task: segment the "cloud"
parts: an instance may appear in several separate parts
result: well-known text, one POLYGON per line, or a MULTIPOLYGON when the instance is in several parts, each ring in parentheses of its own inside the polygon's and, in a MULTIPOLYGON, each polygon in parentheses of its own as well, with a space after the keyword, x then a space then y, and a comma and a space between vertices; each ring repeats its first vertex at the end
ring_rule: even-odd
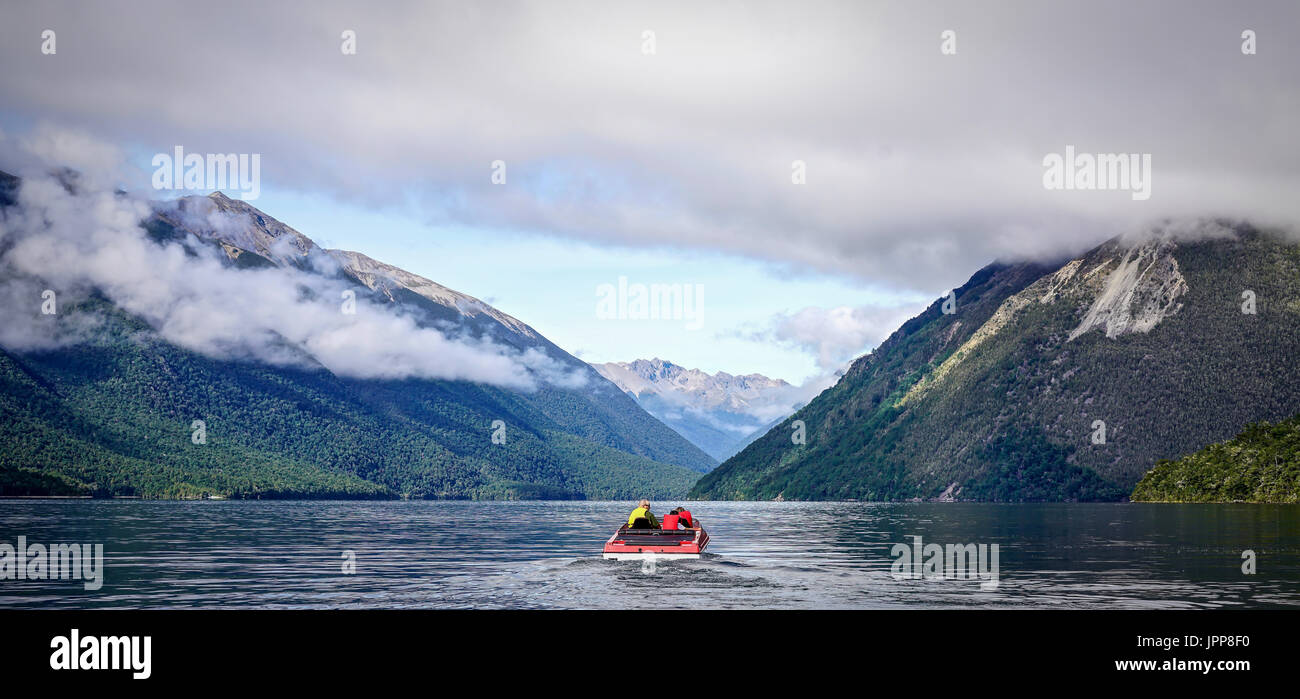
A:
MULTIPOLYGON (((67 309, 97 291, 123 310, 145 320, 163 340, 216 358, 249 359, 279 365, 322 366, 340 376, 387 379, 411 377, 471 381, 524 390, 534 389, 539 382, 552 382, 568 388, 582 387, 588 379, 536 349, 520 353, 485 340, 446 335, 386 306, 357 297, 355 315, 341 312, 343 290, 355 288, 340 280, 290 268, 247 270, 230 267, 215 248, 199 244, 155 243, 138 224, 152 212, 149 204, 124 193, 93 189, 88 184, 105 181, 106 171, 87 169, 73 189, 62 180, 35 167, 26 172, 15 206, 5 210, 0 232, 0 346, 17 351, 45 349, 94 339, 98 320, 67 309), (40 314, 43 290, 54 290, 61 313, 54 317, 40 314)), ((80 161, 91 168, 112 162, 99 156, 80 161)), ((31 156, 64 151, 27 147, 31 156)), ((86 143, 73 151, 97 152, 86 143)))
POLYGON ((608 243, 703 248, 930 292, 952 286, 994 258, 1043 257, 1079 250, 1143 221, 1169 216, 1219 215, 1268 221, 1300 220, 1300 144, 1289 116, 1300 112, 1300 45, 1266 30, 1297 25, 1300 7, 1291 2, 1007 2, 995 8, 964 2, 756 2, 743 5, 687 3, 391 3, 381 18, 355 2, 179 4, 156 0, 123 7, 99 3, 23 3, 7 9, 1 52, 0 102, 16 121, 60 118, 147 151, 260 152, 267 182, 373 206, 400 206, 412 200, 426 219, 468 227, 524 229, 608 243), (1126 192, 1045 191, 1042 158, 1068 145, 1082 152, 1151 153, 1152 199, 1135 203, 1126 192), (59 29, 58 56, 42 56, 31 37, 47 26, 59 29), (1258 55, 1240 54, 1241 29, 1260 31, 1258 55), (957 55, 940 55, 940 31, 957 31, 957 55), (357 55, 339 52, 341 30, 357 30, 357 55), (492 161, 508 164, 507 185, 490 184, 492 161), (790 183, 793 160, 807 162, 807 185, 790 183), (217 61, 197 71, 192 60, 158 60, 159 55, 217 61), (656 52, 641 53, 646 30, 655 32, 656 52))
POLYGON ((834 372, 844 368, 847 363, 878 345, 905 321, 923 310, 924 305, 900 305, 896 306, 843 306, 831 308, 807 307, 797 311, 777 314, 771 318, 767 328, 752 334, 753 339, 772 341, 807 351, 814 356, 818 367, 826 372, 834 372))
POLYGON ((925 308, 925 301, 911 304, 822 307, 809 306, 798 310, 774 314, 763 327, 738 330, 734 335, 755 342, 774 343, 802 351, 813 357, 819 372, 807 377, 798 385, 790 385, 770 394, 768 403, 752 413, 764 424, 791 412, 785 406, 802 406, 839 381, 851 361, 875 348, 907 320, 915 316, 925 308))

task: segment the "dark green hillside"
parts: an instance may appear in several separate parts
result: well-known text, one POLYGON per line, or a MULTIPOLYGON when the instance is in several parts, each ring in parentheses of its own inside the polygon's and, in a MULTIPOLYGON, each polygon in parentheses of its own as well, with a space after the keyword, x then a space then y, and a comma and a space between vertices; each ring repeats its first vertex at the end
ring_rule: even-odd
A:
POLYGON ((141 328, 118 316, 111 332, 95 344, 22 356, 0 353, 0 494, 85 494, 157 497, 385 497, 496 498, 519 497, 659 497, 684 494, 696 477, 692 471, 621 452, 569 434, 517 393, 472 384, 413 380, 382 382, 340 379, 323 370, 273 368, 251 363, 216 361, 160 342, 132 339, 130 332, 141 328), (507 422, 506 444, 491 444, 491 423, 497 418, 507 422), (206 422, 207 444, 191 443, 191 421, 206 422))
POLYGON ((1131 497, 1134 501, 1157 502, 1233 502, 1300 503, 1300 415, 1275 424, 1263 423, 1253 424, 1236 437, 1226 442, 1211 445, 1198 452, 1176 460, 1161 460, 1136 486, 1131 497))
MULTIPOLYGON (((91 339, 50 351, 0 351, 0 495, 85 494, 165 498, 215 496, 236 497, 619 498, 681 496, 715 461, 643 410, 614 385, 526 325, 470 297, 358 254, 323 250, 296 231, 248 205, 216 194, 160 207, 142 226, 156 244, 183 244, 191 257, 208 245, 220 250, 229 266, 259 274, 280 266, 317 274, 307 255, 335 256, 356 267, 342 265, 337 277, 377 302, 395 305, 422 325, 491 339, 494 344, 542 353, 570 372, 585 372, 587 384, 566 389, 541 380, 535 391, 517 391, 464 382, 424 380, 365 380, 334 376, 301 351, 304 367, 278 367, 236 358, 214 359, 162 342, 144 322, 119 310, 103 295, 79 304, 65 301, 57 316, 35 316, 35 321, 96 328, 91 339), (191 423, 206 423, 207 444, 191 443, 191 423), (505 423, 505 443, 492 443, 493 422, 505 423), (202 228, 209 215, 226 217, 220 231, 202 228)), ((21 182, 0 172, 0 207, 17 205, 21 182)), ((42 280, 19 278, 0 247, 0 276, 40 291, 42 280)))
POLYGON ((872 354, 858 360, 842 380, 793 417, 807 422, 808 445, 792 446, 788 421, 701 480, 691 495, 703 498, 809 498, 1049 500, 1118 499, 1159 459, 1179 456, 1234 435, 1252 421, 1282 419, 1300 409, 1300 246, 1242 225, 1232 235, 1176 244, 1168 241, 1133 248, 1113 240, 1058 269, 994 267, 979 272, 958 295, 958 313, 944 318, 936 305, 908 323, 872 354), (1026 453, 1039 453, 1044 476, 1028 476, 1026 453), (1257 314, 1241 313, 1243 290, 1256 294, 1257 314), (1106 443, 1093 444, 1094 422, 1105 421, 1106 443))
MULTIPOLYGON (((456 307, 450 307, 403 288, 380 283, 372 290, 363 279, 345 269, 338 277, 356 285, 358 294, 367 296, 374 302, 396 306, 426 327, 447 327, 521 350, 539 350, 569 370, 584 373, 589 379, 587 387, 567 388, 544 384, 529 394, 487 390, 498 400, 525 403, 552 428, 569 433, 604 446, 663 463, 681 465, 702 473, 716 466, 716 461, 638 406, 636 402, 588 366, 528 327, 525 334, 505 326, 487 313, 464 317, 456 307)), ((220 247, 234 266, 242 268, 273 268, 277 264, 259 254, 213 238, 205 232, 187 229, 177 217, 160 214, 144 223, 151 238, 158 241, 198 240, 220 247)), ((213 195, 235 217, 249 217, 261 231, 280 231, 282 235, 302 235, 249 205, 213 195)), ((381 383, 353 382, 359 391, 377 391, 397 401, 419 398, 419 391, 444 389, 429 388, 438 382, 422 382, 415 394, 405 395, 403 389, 384 391, 381 383)), ((473 398, 473 393, 457 389, 452 401, 460 397, 473 398)), ((303 235, 307 245, 315 245, 303 235)))
POLYGON ((911 496, 902 462, 893 456, 897 451, 896 437, 884 433, 905 415, 893 405, 916 380, 938 364, 985 322, 1005 299, 1054 269, 1053 265, 1025 264, 1015 265, 993 264, 977 272, 966 284, 955 290, 959 313, 943 314, 941 299, 904 324, 872 353, 856 360, 837 384, 816 397, 812 402, 699 481, 692 493, 693 498, 764 499, 780 496, 793 499, 891 499, 911 496), (807 445, 792 445, 792 420, 803 420, 807 426, 807 445), (856 455, 870 449, 878 434, 886 439, 874 448, 883 458, 869 464, 859 461, 856 455))

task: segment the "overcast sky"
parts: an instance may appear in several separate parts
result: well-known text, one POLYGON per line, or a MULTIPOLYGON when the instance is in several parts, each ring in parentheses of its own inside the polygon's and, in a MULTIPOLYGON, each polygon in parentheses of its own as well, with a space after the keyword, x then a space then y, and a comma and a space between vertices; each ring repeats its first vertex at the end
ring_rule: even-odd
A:
POLYGON ((139 188, 148 188, 148 159, 179 144, 192 152, 261 153, 263 197, 252 203, 326 245, 356 249, 491 301, 593 362, 656 356, 708 370, 760 371, 796 382, 877 343, 905 315, 994 259, 1071 253, 1159 217, 1221 215, 1270 222, 1300 221, 1300 68, 1300 2, 1089 2, 479 3, 244 2, 2 3, 0 12, 0 127, 20 139, 42 124, 78 129, 120 148, 141 168, 139 188), (624 274, 634 281, 704 284, 707 322, 701 331, 670 323, 602 323, 594 318, 594 287, 624 274), (1083 152, 1151 154, 1151 198, 1141 201, 1122 191, 1047 191, 1043 185, 1043 157, 1070 145, 1083 152), (356 30, 357 53, 342 55, 340 33, 356 30), (57 32, 57 54, 40 53, 44 29, 57 32), (507 185, 490 183, 494 160, 507 163, 507 185), (1243 30, 1256 31, 1257 54, 1242 54, 1243 30), (944 30, 956 32, 956 55, 939 51, 944 30), (807 184, 790 182, 795 160, 806 162, 807 184))

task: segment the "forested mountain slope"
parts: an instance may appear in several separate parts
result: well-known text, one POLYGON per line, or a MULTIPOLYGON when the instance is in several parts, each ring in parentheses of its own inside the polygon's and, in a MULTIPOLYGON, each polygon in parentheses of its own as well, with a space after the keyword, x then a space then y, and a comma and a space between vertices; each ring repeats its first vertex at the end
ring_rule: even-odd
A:
POLYGON ((1134 240, 1116 238, 1063 265, 991 265, 955 292, 956 313, 944 315, 941 300, 910 321, 873 352, 857 360, 843 379, 789 419, 702 479, 691 495, 702 498, 1061 500, 1121 499, 1158 459, 1178 457, 1236 434, 1253 421, 1282 419, 1300 412, 1300 248, 1279 233, 1202 221, 1134 240), (807 444, 792 444, 792 420, 806 423, 807 444))
MULTIPOLYGON (((227 266, 253 275, 285 269, 336 279, 369 303, 391 306, 419 326, 512 352, 528 367, 529 387, 519 388, 461 380, 367 377, 334 373, 312 359, 310 349, 287 342, 282 350, 296 361, 276 364, 237 354, 215 356, 166 342, 148 320, 120 308, 108 294, 97 292, 59 306, 57 315, 39 316, 43 280, 21 272, 5 256, 13 242, 0 249, 0 270, 7 285, 31 287, 32 305, 11 312, 33 314, 24 323, 51 323, 78 330, 82 340, 45 348, 0 347, 0 495, 45 494, 137 495, 147 497, 360 497, 489 498, 562 497, 626 498, 680 496, 713 461, 582 362, 564 352, 527 325, 475 299, 357 253, 321 250, 308 238, 250 206, 217 194, 160 207, 142 224, 153 244, 181 246, 192 258, 203 252, 194 246, 218 246, 227 266)), ((6 207, 21 206, 18 182, 0 177, 6 207)), ((16 211, 7 209, 11 229, 19 225, 16 211)), ((247 303, 274 303, 274 299, 248 298, 247 303)))
POLYGON ((1300 415, 1274 424, 1264 422, 1253 424, 1231 440, 1211 445, 1196 453, 1174 460, 1162 460, 1138 483, 1131 497, 1133 501, 1160 502, 1247 502, 1300 503, 1300 415))

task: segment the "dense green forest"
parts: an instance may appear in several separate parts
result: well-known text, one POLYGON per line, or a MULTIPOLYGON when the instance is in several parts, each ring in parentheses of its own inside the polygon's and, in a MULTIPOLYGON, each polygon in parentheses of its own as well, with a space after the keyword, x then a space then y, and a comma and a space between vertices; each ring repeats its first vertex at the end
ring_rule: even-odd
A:
POLYGON ((955 292, 955 313, 943 314, 941 300, 907 323, 871 354, 858 359, 840 381, 781 425, 699 480, 691 497, 733 499, 833 499, 1106 500, 1122 498, 1158 459, 1177 457, 1230 437, 1252 421, 1284 419, 1300 409, 1300 245, 1241 225, 1233 233, 1150 248, 1144 258, 1115 239, 1064 265, 991 265, 955 292), (1168 310, 1157 324, 1108 335, 1105 324, 1125 309, 1138 318, 1164 306, 1168 310), (1121 270, 1133 275, 1132 295, 1113 294, 1128 306, 1089 315, 1095 301, 1113 290, 1112 275, 1122 280, 1121 270), (793 420, 806 423, 807 444, 792 444, 793 420), (1032 477, 1026 454, 1037 454, 1046 473, 1032 477), (1255 313, 1242 313, 1244 290, 1256 298, 1255 313), (1099 318, 1100 327, 1075 335, 1088 318, 1099 318))
MULTIPOLYGON (((460 381, 350 379, 320 368, 275 366, 236 357, 217 359, 163 342, 145 322, 120 310, 96 291, 81 301, 62 301, 57 315, 41 316, 33 304, 33 321, 94 330, 89 339, 52 350, 13 352, 0 349, 0 496, 43 495, 133 496, 151 498, 658 498, 682 496, 715 461, 643 410, 612 383, 526 326, 497 312, 467 314, 390 283, 383 287, 342 271, 339 276, 375 302, 396 304, 426 327, 460 323, 460 331, 523 349, 538 350, 565 367, 589 374, 588 385, 568 388, 542 383, 536 390, 519 391, 460 381)), ((254 271, 278 266, 269 258, 181 225, 180 219, 157 213, 143 225, 148 236, 160 244, 220 245, 231 266, 254 271)), ((215 195, 211 199, 234 222, 270 244, 300 234, 248 205, 215 195)), ((0 206, 13 206, 20 181, 0 172, 0 206)), ((14 274, 4 261, 0 248, 0 274, 14 274)))
POLYGON ((1194 454, 1175 460, 1162 460, 1138 483, 1131 496, 1134 501, 1157 502, 1233 502, 1300 503, 1300 415, 1287 420, 1272 424, 1265 422, 1253 424, 1232 440, 1211 445, 1194 454))
MULTIPOLYGON (((0 353, 0 495, 75 494, 161 498, 221 497, 606 498, 661 497, 684 494, 699 474, 598 444, 560 429, 548 416, 513 392, 467 383, 418 380, 372 381, 340 379, 325 370, 275 368, 250 362, 218 361, 146 337, 143 327, 97 300, 97 317, 111 319, 99 341, 54 351, 19 355, 0 353), (504 444, 492 444, 492 420, 506 423, 504 444), (205 444, 194 444, 194 420, 204 421, 205 444)), ((64 323, 87 309, 69 309, 64 323)))

